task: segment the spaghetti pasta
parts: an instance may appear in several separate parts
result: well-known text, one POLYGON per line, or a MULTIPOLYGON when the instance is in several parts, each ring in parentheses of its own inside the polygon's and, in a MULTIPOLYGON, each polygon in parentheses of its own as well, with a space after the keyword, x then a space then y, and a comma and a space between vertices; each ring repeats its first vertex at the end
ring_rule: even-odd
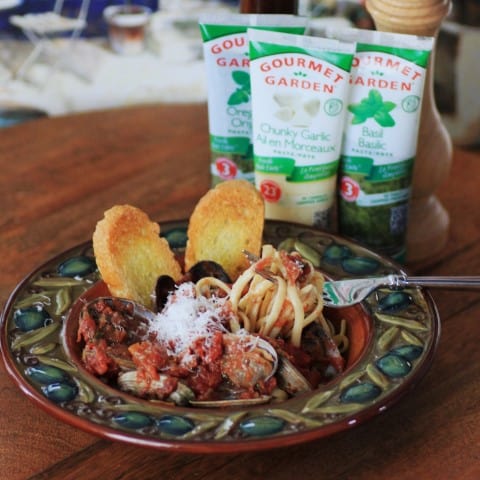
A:
POLYGON ((340 332, 335 332, 331 323, 326 321, 323 314, 323 301, 322 296, 324 277, 311 263, 296 252, 277 250, 271 245, 263 245, 261 257, 247 268, 230 287, 217 279, 206 278, 197 284, 197 292, 203 294, 211 288, 219 288, 229 296, 229 301, 233 314, 235 325, 230 325, 232 332, 242 328, 249 332, 272 338, 281 337, 287 339, 296 347, 300 347, 303 329, 313 322, 318 322, 326 333, 344 348, 348 341, 344 326, 340 332))

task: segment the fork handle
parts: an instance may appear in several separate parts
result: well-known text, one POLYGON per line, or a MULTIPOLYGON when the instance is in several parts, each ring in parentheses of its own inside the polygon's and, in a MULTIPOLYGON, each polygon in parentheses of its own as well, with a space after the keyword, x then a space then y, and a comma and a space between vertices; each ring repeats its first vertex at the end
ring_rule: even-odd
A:
POLYGON ((480 288, 480 276, 396 276, 398 281, 397 286, 418 286, 433 287, 456 288, 466 288, 464 287, 480 288))

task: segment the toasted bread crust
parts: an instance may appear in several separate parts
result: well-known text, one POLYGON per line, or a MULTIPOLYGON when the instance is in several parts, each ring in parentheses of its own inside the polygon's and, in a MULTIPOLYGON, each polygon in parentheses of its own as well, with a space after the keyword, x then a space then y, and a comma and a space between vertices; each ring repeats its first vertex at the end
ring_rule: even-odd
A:
POLYGON ((154 291, 157 278, 163 274, 171 276, 175 281, 181 277, 181 268, 174 256, 166 240, 159 237, 160 229, 158 223, 151 221, 146 213, 135 207, 128 205, 117 205, 106 211, 102 220, 98 222, 93 235, 93 246, 98 268, 112 295, 134 300, 148 306, 152 303, 151 295, 154 291))
POLYGON ((247 250, 257 255, 260 254, 264 221, 264 205, 262 197, 252 184, 244 180, 231 180, 219 184, 204 195, 197 204, 190 218, 188 229, 188 239, 185 255, 185 270, 189 269, 197 262, 203 260, 213 260, 221 265, 233 281, 250 265, 242 251, 247 250))

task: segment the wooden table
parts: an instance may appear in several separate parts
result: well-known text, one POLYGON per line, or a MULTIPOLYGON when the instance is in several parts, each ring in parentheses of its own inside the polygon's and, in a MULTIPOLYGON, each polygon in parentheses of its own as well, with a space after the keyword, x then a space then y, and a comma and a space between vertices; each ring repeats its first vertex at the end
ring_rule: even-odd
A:
MULTIPOLYGON (((22 394, 7 375, 4 366, 0 366, 0 478, 10 479, 121 479, 178 478, 238 479, 273 478, 278 480, 347 478, 364 479, 425 479, 480 478, 480 291, 438 291, 432 291, 442 318, 442 335, 433 365, 419 386, 390 410, 360 426, 326 439, 283 449, 248 454, 200 455, 160 452, 103 440, 62 423, 41 410, 22 394)), ((38 120, 0 131, 0 301, 3 306, 16 284, 35 267, 69 247, 89 239, 104 210, 117 203, 128 203, 138 206, 158 221, 188 217, 199 197, 209 188, 207 115, 205 105, 175 106, 150 106, 38 120)), ((480 274, 480 201, 478 187, 480 175, 480 156, 478 152, 456 149, 450 178, 439 194, 452 217, 450 241, 440 256, 409 267, 416 274, 480 274)))

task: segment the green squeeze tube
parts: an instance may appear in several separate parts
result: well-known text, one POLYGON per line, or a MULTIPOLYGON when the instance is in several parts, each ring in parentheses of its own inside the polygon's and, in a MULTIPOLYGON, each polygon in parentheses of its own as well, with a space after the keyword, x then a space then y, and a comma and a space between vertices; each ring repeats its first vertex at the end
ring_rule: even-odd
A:
POLYGON ((350 70, 355 50, 355 43, 314 37, 249 29, 252 100, 255 182, 265 201, 265 218, 292 221, 332 231, 333 208, 336 196, 337 175, 341 150, 342 133, 349 88, 350 70))
POLYGON ((408 208, 411 192, 412 175, 416 151, 422 99, 428 61, 433 47, 434 38, 356 29, 325 29, 326 36, 343 40, 356 40, 357 48, 351 71, 351 86, 345 126, 339 176, 338 219, 340 233, 356 240, 400 262, 405 261, 408 208))
POLYGON ((251 96, 247 28, 252 27, 262 29, 292 32, 301 34, 306 30, 307 18, 292 15, 244 14, 218 15, 205 14, 198 19, 202 37, 207 76, 207 88, 211 162, 211 170, 212 186, 229 179, 242 178, 254 183, 251 106, 251 96))

